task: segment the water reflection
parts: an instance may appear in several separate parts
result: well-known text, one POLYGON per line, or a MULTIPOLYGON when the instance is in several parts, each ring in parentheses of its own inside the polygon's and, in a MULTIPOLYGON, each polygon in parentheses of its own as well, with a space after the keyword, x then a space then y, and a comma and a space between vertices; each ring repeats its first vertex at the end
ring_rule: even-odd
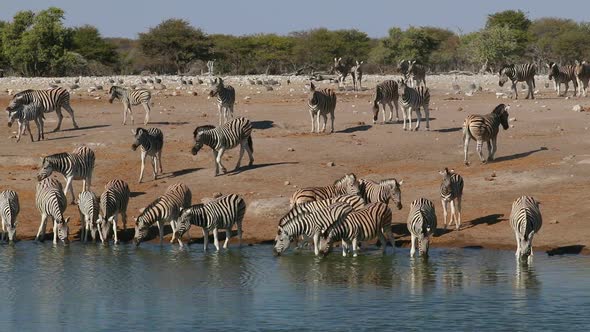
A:
POLYGON ((519 293, 526 292, 534 292, 538 291, 541 286, 541 282, 539 280, 536 272, 532 260, 530 262, 517 260, 516 265, 516 272, 514 282, 514 286, 515 290, 520 291, 519 293))
POLYGON ((418 257, 410 258, 410 295, 419 295, 426 291, 433 290, 436 286, 436 273, 437 269, 435 264, 433 263, 433 259, 427 256, 418 257))

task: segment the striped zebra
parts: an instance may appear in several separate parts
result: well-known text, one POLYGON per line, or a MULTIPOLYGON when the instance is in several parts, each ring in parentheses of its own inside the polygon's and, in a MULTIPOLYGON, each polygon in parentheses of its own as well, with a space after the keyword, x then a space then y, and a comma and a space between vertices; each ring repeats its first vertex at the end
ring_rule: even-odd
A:
POLYGON ((424 108, 426 119, 426 129, 429 130, 429 113, 430 93, 428 88, 423 86, 413 88, 408 86, 405 80, 401 79, 399 82, 399 87, 402 91, 401 98, 402 114, 404 118, 404 122, 403 129, 406 130, 406 118, 408 122, 408 129, 417 131, 419 129, 422 115, 420 109, 421 107, 424 108), (412 120, 411 114, 412 110, 415 111, 417 117, 416 126, 413 130, 411 126, 412 120))
POLYGON ((180 217, 178 221, 178 227, 175 234, 182 247, 182 238, 183 234, 189 231, 191 224, 202 228, 204 240, 204 250, 207 252, 209 232, 213 232, 215 249, 219 252, 218 229, 224 229, 226 237, 223 248, 227 249, 229 240, 232 236, 232 228, 236 224, 240 248, 241 247, 242 237, 242 226, 243 220, 246 210, 246 204, 243 198, 235 194, 229 194, 218 198, 205 204, 197 204, 183 209, 180 217))
POLYGON ((151 128, 145 129, 140 127, 131 131, 134 137, 134 142, 131 147, 134 152, 139 147, 141 147, 141 165, 138 183, 142 182, 145 166, 145 160, 148 155, 152 159, 153 177, 156 181, 158 169, 160 174, 162 173, 162 164, 161 157, 164 141, 163 132, 157 128, 151 128))
POLYGON ((7 190, 0 192, 0 217, 2 224, 2 233, 1 240, 5 241, 7 233, 9 242, 15 241, 16 227, 18 223, 17 218, 20 211, 20 207, 18 195, 15 191, 11 190, 7 190))
POLYGON ((430 238, 435 231, 437 226, 437 221, 434 204, 429 200, 424 198, 420 198, 413 201, 410 207, 410 210, 407 221, 407 226, 411 236, 411 245, 410 256, 413 257, 416 250, 416 241, 418 244, 419 252, 420 256, 428 256, 430 238))
POLYGON ((351 75, 353 79, 353 87, 354 91, 362 91, 362 77, 363 73, 362 69, 362 65, 365 61, 360 61, 360 63, 357 59, 356 64, 356 65, 351 68, 351 75))
POLYGON ((57 183, 52 179, 46 178, 37 183, 36 190, 36 206, 41 215, 41 221, 35 240, 43 242, 45 238, 47 220, 50 216, 53 220, 53 243, 57 244, 58 237, 65 245, 69 243, 68 237, 69 233, 68 222, 69 224, 69 217, 65 219, 63 214, 67 206, 66 194, 62 191, 61 184, 57 183))
POLYGON ((64 190, 64 195, 66 195, 69 190, 72 197, 72 204, 75 204, 75 199, 72 180, 83 180, 83 191, 90 190, 92 177, 95 161, 95 155, 92 149, 85 146, 81 146, 74 149, 72 153, 59 153, 47 156, 42 158, 42 165, 37 177, 38 182, 50 176, 55 171, 62 174, 66 181, 66 186, 64 190))
POLYGON ((213 81, 213 86, 209 93, 209 97, 217 97, 217 101, 219 117, 219 125, 221 126, 229 121, 234 118, 235 91, 233 87, 229 85, 225 86, 222 78, 218 77, 213 81))
POLYGON ((395 105, 396 117, 396 122, 399 121, 399 112, 398 114, 399 102, 398 104, 399 98, 398 83, 393 80, 386 80, 376 86, 375 91, 373 102, 373 123, 375 124, 378 119, 379 108, 379 104, 381 104, 383 108, 383 119, 382 123, 386 123, 386 106, 389 106, 390 112, 389 118, 388 122, 391 122, 393 118, 393 109, 395 105))
POLYGON ((341 56, 340 58, 334 58, 334 64, 332 68, 332 71, 336 73, 338 76, 338 83, 339 87, 344 85, 346 77, 350 74, 351 75, 353 80, 353 85, 355 81, 355 73, 356 72, 352 71, 353 66, 351 62, 349 61, 343 61, 341 56))
POLYGON ((507 131, 509 127, 508 120, 509 114, 508 112, 510 105, 500 104, 490 113, 485 115, 470 115, 464 120, 463 127, 464 153, 464 161, 465 165, 469 165, 468 158, 468 149, 471 138, 472 139, 476 140, 477 144, 476 148, 482 163, 487 163, 483 156, 483 150, 482 146, 485 141, 488 147, 488 157, 487 161, 494 161, 494 155, 497 149, 497 139, 500 124, 507 131))
POLYGON ((25 130, 28 130, 32 142, 34 141, 32 132, 30 128, 30 121, 34 121, 37 127, 38 141, 44 138, 44 117, 43 110, 38 102, 35 101, 28 104, 22 103, 23 97, 21 96, 12 100, 6 110, 8 114, 8 127, 10 128, 16 120, 18 123, 18 128, 16 140, 18 142, 20 141, 21 135, 25 133, 25 130))
POLYGON ((217 128, 205 129, 209 127, 197 127, 193 133, 195 144, 191 151, 192 155, 196 155, 205 144, 212 149, 215 160, 215 176, 219 175, 219 169, 226 173, 226 168, 221 164, 221 159, 225 151, 240 145, 240 151, 238 161, 235 170, 239 169, 244 152, 247 151, 249 158, 249 166, 253 165, 253 144, 251 136, 252 126, 248 119, 241 117, 232 120, 217 128))
POLYGON ((578 89, 578 82, 576 76, 576 66, 574 65, 558 66, 558 64, 553 62, 548 62, 547 66, 549 70, 549 80, 554 80, 556 87, 558 96, 562 96, 561 91, 561 84, 565 84, 565 91, 563 96, 567 95, 569 88, 569 82, 572 81, 574 89, 574 96, 576 96, 578 89))
POLYGON ((526 64, 520 64, 516 65, 512 64, 502 66, 499 72, 499 86, 502 87, 509 79, 512 84, 511 89, 514 93, 516 99, 518 99, 518 95, 516 86, 518 82, 526 82, 528 88, 527 95, 525 99, 534 99, 535 78, 534 77, 536 73, 536 65, 528 63, 526 64))
POLYGON ((74 112, 70 105, 70 94, 65 88, 59 87, 48 89, 49 90, 33 90, 29 89, 18 93, 13 97, 13 101, 19 99, 18 103, 22 103, 27 104, 34 103, 40 106, 44 114, 45 113, 56 112, 58 119, 57 127, 53 131, 55 132, 60 130, 63 118, 61 111, 61 107, 65 109, 72 119, 73 127, 78 128, 74 115, 74 112))
POLYGON ((102 243, 104 244, 108 239, 109 232, 112 224, 113 235, 115 244, 119 243, 117 233, 117 218, 120 213, 122 219, 123 229, 126 230, 127 212, 127 208, 130 196, 130 190, 128 185, 124 180, 115 179, 110 181, 105 185, 104 190, 100 197, 100 213, 98 217, 99 235, 102 243))
POLYGON ((360 179, 359 182, 360 196, 364 199, 366 203, 370 203, 379 202, 388 204, 391 199, 398 210, 402 210, 401 194, 401 190, 400 186, 403 184, 403 180, 398 182, 395 178, 381 180, 379 183, 365 179, 360 179))
POLYGON ((97 224, 100 207, 99 206, 99 200, 95 193, 88 191, 83 191, 79 193, 78 200, 78 208, 80 215, 80 221, 82 229, 80 235, 80 240, 87 243, 89 234, 94 242, 96 240, 97 224))
MULTIPOLYGON (((164 195, 169 198, 172 203, 179 207, 179 216, 182 209, 189 208, 192 204, 192 193, 189 188, 185 184, 181 183, 176 183, 168 187, 164 195)), ((170 242, 173 243, 176 237, 176 229, 178 228, 177 224, 178 224, 177 220, 173 220, 171 223, 173 230, 172 236, 170 242)), ((180 238, 178 240, 182 247, 182 242, 180 238)))
POLYGON ((408 80, 410 78, 409 75, 409 69, 410 61, 408 60, 403 59, 398 63, 397 70, 397 71, 402 75, 404 80, 408 80))
POLYGON ((110 97, 108 102, 112 104, 115 99, 119 99, 123 104, 124 108, 123 113, 123 125, 126 125, 127 117, 128 112, 131 118, 131 123, 134 124, 134 120, 132 111, 130 106, 135 106, 141 104, 145 110, 145 114, 144 125, 147 125, 149 123, 151 107, 150 106, 151 98, 151 94, 149 90, 143 89, 131 90, 127 88, 119 86, 114 85, 110 87, 109 92, 110 97))
POLYGON ((590 80, 590 64, 586 63, 586 61, 581 62, 576 59, 576 78, 578 83, 579 91, 579 95, 587 96, 588 84, 590 80))
POLYGON ((515 234, 517 245, 516 255, 518 259, 532 258, 533 254, 532 243, 534 235, 539 232, 542 226, 542 217, 539 207, 540 203, 530 196, 522 196, 513 201, 510 219, 510 224, 515 234))
POLYGON ((309 113, 310 113, 312 126, 311 133, 315 133, 315 122, 317 122, 317 133, 320 133, 320 115, 323 119, 323 126, 321 132, 325 132, 327 121, 327 115, 330 114, 331 120, 331 133, 334 133, 334 118, 335 120, 334 112, 336 107, 337 99, 335 92, 329 88, 317 90, 313 82, 310 82, 309 90, 310 94, 310 97, 308 101, 309 113))
POLYGON ((386 204, 379 202, 367 204, 362 210, 350 212, 345 218, 333 223, 322 231, 322 236, 319 243, 320 250, 325 256, 330 252, 334 241, 342 240, 342 255, 346 257, 350 247, 352 247, 353 257, 358 257, 359 242, 371 240, 377 238, 380 240, 382 253, 385 253, 387 242, 389 240, 394 247, 394 241, 391 230, 392 216, 392 211, 386 204))
POLYGON ((426 73, 426 68, 423 64, 416 63, 416 60, 411 60, 413 61, 409 61, 408 70, 410 85, 414 87, 417 87, 421 85, 426 86, 426 79, 425 81, 426 73))
POLYGON ((460 228, 461 222, 461 206, 464 183, 463 178, 453 170, 446 168, 438 173, 442 176, 442 181, 440 189, 442 208, 443 206, 444 222, 444 230, 447 226, 447 206, 450 202, 451 216, 450 223, 452 224, 454 219, 457 232, 460 228))
POLYGON ((322 187, 309 187, 296 190, 292 196, 290 202, 290 208, 303 203, 331 198, 336 196, 349 194, 352 195, 359 195, 360 193, 359 183, 354 173, 344 174, 343 177, 335 181, 333 185, 322 187))

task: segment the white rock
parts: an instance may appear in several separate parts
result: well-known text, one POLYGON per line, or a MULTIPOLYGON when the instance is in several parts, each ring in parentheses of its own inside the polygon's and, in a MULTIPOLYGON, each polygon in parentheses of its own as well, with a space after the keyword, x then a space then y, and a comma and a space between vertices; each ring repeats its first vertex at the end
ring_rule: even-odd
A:
POLYGON ((578 105, 574 105, 572 109, 573 111, 578 112, 583 112, 584 110, 584 109, 581 105, 577 104, 578 105))

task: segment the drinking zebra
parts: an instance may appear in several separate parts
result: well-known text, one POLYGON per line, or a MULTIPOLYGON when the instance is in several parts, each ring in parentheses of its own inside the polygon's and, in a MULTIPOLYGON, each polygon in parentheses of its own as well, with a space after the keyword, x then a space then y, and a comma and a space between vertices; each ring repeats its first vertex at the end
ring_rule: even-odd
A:
POLYGON ((334 91, 328 88, 319 90, 318 91, 312 81, 310 84, 309 88, 310 96, 308 102, 309 112, 311 117, 312 125, 311 133, 315 133, 314 120, 317 122, 317 132, 320 133, 320 115, 324 121, 321 132, 325 132, 327 121, 327 115, 330 114, 331 120, 331 133, 334 133, 334 120, 335 118, 334 113, 337 101, 336 95, 334 91))
POLYGON ((424 108, 426 119, 426 129, 429 130, 429 111, 430 93, 427 87, 422 86, 415 88, 410 87, 407 85, 405 80, 401 79, 399 82, 399 87, 402 91, 401 98, 401 102, 404 120, 403 130, 406 130, 406 118, 408 122, 408 129, 417 131, 419 129, 421 120, 421 114, 420 107, 424 108), (411 127, 412 119, 411 114, 413 109, 417 115, 416 126, 413 130, 411 127), (406 115, 406 110, 407 112, 407 118, 406 115))
POLYGON ((246 210, 246 204, 242 197, 235 194, 229 194, 218 198, 205 204, 197 204, 183 209, 180 217, 178 221, 178 227, 175 233, 181 246, 182 246, 182 237, 184 233, 189 231, 191 224, 202 228, 204 240, 204 250, 207 251, 209 232, 213 232, 215 248, 219 251, 218 230, 224 228, 226 237, 223 248, 227 249, 229 240, 232 236, 232 228, 236 224, 240 248, 241 247, 242 237, 242 226, 243 220, 246 210))
POLYGON ((64 215, 63 214, 67 206, 67 202, 65 194, 62 190, 60 183, 50 179, 44 179, 37 183, 36 190, 36 206, 41 215, 41 221, 35 240, 43 242, 45 238, 47 220, 50 216, 53 220, 53 243, 57 244, 58 237, 65 245, 69 243, 68 237, 69 233, 68 222, 69 224, 69 217, 64 219, 64 215))
POLYGON ((450 202, 451 214, 450 224, 452 224, 454 219, 457 232, 460 228, 461 222, 461 206, 464 183, 463 178, 453 170, 446 168, 438 173, 442 175, 442 181, 440 189, 441 199, 444 217, 444 230, 447 226, 447 206, 450 202))
POLYGON ((356 65, 351 68, 351 75, 353 79, 353 87, 354 91, 358 91, 358 90, 362 91, 362 77, 363 73, 361 65, 365 62, 361 61, 359 62, 357 59, 356 64, 356 65), (358 89, 357 87, 358 84, 358 89))
POLYGON ((101 195, 100 200, 100 208, 101 212, 98 217, 99 233, 101 241, 104 244, 108 239, 109 231, 112 225, 114 239, 114 243, 118 244, 117 227, 117 217, 120 213, 122 219, 123 229, 126 230, 127 212, 127 208, 130 196, 130 190, 128 185, 124 180, 115 179, 108 182, 105 186, 104 191, 101 195))
POLYGON ((221 164, 221 159, 225 151, 240 145, 240 151, 238 161, 235 170, 239 169, 244 152, 247 151, 249 158, 249 166, 253 165, 253 144, 251 136, 252 126, 248 119, 241 117, 232 120, 216 128, 206 129, 209 127, 197 127, 193 133, 195 144, 190 152, 195 156, 205 144, 212 149, 215 160, 215 176, 219 175, 219 169, 226 173, 226 168, 221 164))
POLYGON ((42 163, 41 168, 37 176, 38 182, 50 176, 55 171, 62 174, 66 181, 66 186, 64 192, 65 196, 69 190, 72 197, 72 204, 75 204, 75 199, 72 180, 83 180, 83 191, 90 190, 91 184, 91 180, 95 162, 95 155, 92 149, 85 146, 81 146, 74 149, 72 153, 59 153, 47 156, 42 158, 42 163))
POLYGON ((482 163, 487 163, 483 156, 483 151, 482 146, 485 141, 488 147, 488 161, 493 161, 495 153, 497 149, 497 139, 500 124, 507 131, 509 127, 508 120, 509 114, 508 112, 510 105, 500 104, 490 113, 485 115, 470 115, 464 120, 463 127, 464 153, 464 161, 465 165, 469 165, 468 158, 468 149, 471 138, 472 139, 476 140, 477 144, 476 148, 482 163))
POLYGON ((549 80, 553 79, 556 85, 557 91, 557 96, 562 96, 561 91, 561 84, 565 84, 565 89, 564 96, 567 95, 569 88, 569 82, 572 81, 574 89, 574 96, 576 96, 578 89, 578 82, 576 76, 576 66, 572 65, 560 66, 553 62, 548 62, 547 66, 549 70, 549 80))
POLYGON ((74 112, 70 105, 70 95, 68 91, 61 87, 57 87, 46 90, 33 90, 29 89, 15 94, 11 102, 19 103, 28 104, 34 103, 40 106, 43 113, 49 113, 55 111, 58 118, 58 122, 57 126, 53 131, 55 132, 60 130, 61 125, 63 118, 61 111, 62 106, 66 110, 72 119, 72 121, 74 128, 78 128, 74 115, 74 112))
POLYGON ((100 210, 98 197, 93 192, 89 191, 81 191, 78 197, 78 207, 80 215, 80 221, 82 230, 80 234, 80 239, 83 243, 88 241, 88 236, 89 234, 94 242, 96 239, 97 225, 98 217, 100 210))
POLYGON ((399 96, 398 85, 396 81, 392 80, 386 80, 376 86, 375 91, 373 102, 373 123, 375 124, 378 119, 379 108, 379 104, 381 104, 383 108, 383 119, 382 123, 386 123, 386 106, 389 106, 390 111, 389 120, 387 121, 391 122, 393 118, 393 109, 395 105, 396 117, 396 122, 399 121, 399 117, 398 110, 399 106, 398 104, 399 96))
POLYGON ((149 121, 151 108, 150 107, 151 98, 151 94, 149 90, 143 89, 131 90, 127 88, 119 86, 114 85, 110 87, 109 92, 110 97, 108 102, 112 104, 115 99, 119 99, 123 104, 124 108, 123 113, 123 125, 126 125, 127 117, 128 112, 130 116, 132 125, 134 122, 133 114, 130 106, 135 106, 141 104, 145 110, 145 114, 144 125, 147 125, 149 121))
POLYGON ((37 141, 44 139, 44 119, 43 110, 37 101, 29 104, 25 104, 21 102, 24 97, 19 97, 12 100, 6 110, 8 113, 8 127, 10 128, 15 120, 18 122, 18 127, 16 141, 19 142, 22 134, 24 134, 26 129, 28 131, 32 142, 34 141, 32 132, 30 128, 30 121, 34 121, 37 127, 38 136, 37 141))
POLYGON ((381 180, 379 183, 365 179, 360 179, 359 184, 360 194, 367 203, 381 202, 382 203, 388 204, 390 200, 394 202, 398 210, 402 210, 401 194, 401 190, 400 186, 403 184, 403 180, 398 182, 395 178, 381 180))
POLYGON ((533 254, 532 243, 534 235, 541 229, 542 223, 542 217, 539 207, 540 203, 530 196, 522 196, 513 201, 510 219, 510 224, 515 234, 517 245, 517 249, 515 254, 518 259, 532 258, 533 254))
POLYGON ((499 74, 499 86, 502 87, 509 79, 512 83, 511 89, 514 93, 516 99, 518 99, 518 95, 516 86, 517 82, 526 82, 528 88, 527 95, 525 99, 534 99, 535 78, 534 77, 536 73, 536 66, 533 64, 527 63, 529 64, 523 64, 515 65, 513 64, 505 65, 500 69, 499 74))
POLYGON ((579 95, 583 95, 585 97, 587 96, 588 84, 590 80, 590 64, 586 63, 586 61, 581 62, 581 64, 577 59, 576 61, 576 76, 578 84, 579 90, 579 95))
MULTIPOLYGON (((177 183, 168 187, 164 195, 170 199, 175 205, 179 207, 179 215, 183 208, 184 209, 189 208, 192 204, 192 193, 189 188, 185 184, 181 183, 177 183)), ((177 224, 178 224, 177 220, 173 220, 171 223, 173 230, 172 236, 170 242, 173 243, 176 237, 176 232, 174 231, 178 228, 177 224)), ((182 247, 181 239, 179 239, 179 242, 182 247)))
POLYGON ((423 198, 419 198, 412 202, 407 221, 407 226, 411 236, 411 245, 410 256, 413 257, 416 250, 416 242, 418 242, 418 247, 420 256, 428 256, 430 238, 435 231, 437 226, 437 220, 434 205, 430 200, 423 198))
POLYGON ((312 201, 316 201, 347 194, 354 195, 359 195, 360 193, 359 183, 354 173, 350 173, 335 181, 333 185, 322 187, 309 187, 296 190, 292 196, 290 202, 290 207, 292 208, 296 205, 312 201))
POLYGON ((235 91, 233 87, 229 85, 225 86, 222 78, 218 77, 213 81, 212 89, 209 93, 209 97, 217 97, 217 101, 219 117, 219 124, 220 126, 230 121, 230 116, 233 120, 234 105, 235 101, 235 91))
POLYGON ((138 183, 142 182, 145 166, 145 162, 146 156, 150 156, 152 160, 153 175, 153 179, 157 180, 158 167, 160 175, 162 172, 162 164, 161 157, 164 140, 162 131, 157 128, 150 128, 146 129, 142 128, 136 128, 136 130, 131 130, 135 140, 131 147, 134 152, 139 147, 141 147, 141 168, 138 183))
POLYGON ((20 207, 18 195, 15 191, 11 190, 6 190, 1 192, 0 193, 0 217, 2 224, 2 233, 1 240, 5 241, 7 233, 9 242, 13 242, 16 238, 16 227, 18 223, 17 218, 20 211, 20 207))
POLYGON ((423 64, 416 63, 416 60, 411 60, 413 61, 409 61, 408 68, 408 72, 410 81, 410 85, 414 86, 412 87, 417 87, 421 85, 426 86, 426 80, 425 82, 426 72, 426 68, 423 64))

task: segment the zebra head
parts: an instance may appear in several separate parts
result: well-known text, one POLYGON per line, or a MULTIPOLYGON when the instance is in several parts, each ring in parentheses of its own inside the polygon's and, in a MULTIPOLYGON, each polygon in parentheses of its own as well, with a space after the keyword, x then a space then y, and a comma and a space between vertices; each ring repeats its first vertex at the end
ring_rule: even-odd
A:
POLYGON ((109 103, 113 103, 114 100, 118 98, 120 98, 121 92, 120 94, 119 87, 114 85, 110 87, 109 92, 110 97, 109 98, 109 103))
POLYGON ((401 194, 401 185, 403 184, 403 180, 397 181, 396 179, 392 179, 392 181, 388 181, 390 193, 390 198, 395 204, 397 209, 400 210, 403 208, 401 194))
POLYGON ((148 225, 142 221, 142 217, 141 216, 137 218, 136 217, 135 233, 134 238, 134 242, 136 246, 139 246, 142 241, 147 237, 149 229, 148 225))
POLYGON ((63 220, 57 219, 55 222, 56 229, 54 229, 54 232, 57 232, 57 236, 61 242, 65 245, 69 244, 69 238, 68 240, 69 230, 69 217, 68 217, 63 220))
POLYGON ((339 179, 335 181, 334 185, 338 190, 340 192, 352 195, 360 195, 361 191, 360 188, 359 183, 354 173, 350 173, 339 179))
POLYGON ((502 87, 509 79, 508 75, 507 74, 507 70, 512 68, 515 66, 511 65, 503 65, 500 70, 499 73, 499 86, 502 87))
POLYGON ((8 127, 11 127, 13 123, 19 115, 19 114, 23 109, 25 104, 24 101, 24 96, 18 95, 13 98, 9 104, 6 109, 6 111, 8 114, 8 127))
POLYGON ((550 62, 546 65, 549 70, 549 72, 548 79, 551 80, 559 73, 559 69, 556 63, 552 62, 550 62))
POLYGON ((402 91, 402 94, 408 87, 406 79, 402 78, 398 80, 398 89, 402 91))
POLYGON ((416 67, 415 68, 416 62, 416 60, 412 60, 408 62, 408 66, 407 71, 408 74, 412 74, 414 71, 416 67))
POLYGON ((428 255, 429 248, 430 236, 426 235, 421 238, 418 239, 418 243, 419 253, 421 257, 427 257, 428 255))
POLYGON ((397 71, 403 75, 405 79, 406 77, 407 79, 407 75, 409 72, 408 67, 409 69, 409 61, 404 59, 402 59, 399 63, 397 69, 397 71))
POLYGON ((273 248, 273 253, 275 256, 279 256, 288 249, 290 245, 293 240, 293 236, 291 236, 281 227, 279 227, 278 230, 277 234, 275 238, 275 244, 273 248))
POLYGON ((131 147, 131 148, 134 152, 141 144, 141 142, 145 141, 146 137, 148 134, 147 130, 143 129, 145 128, 138 127, 134 132, 133 128, 131 131, 133 136, 134 136, 135 140, 131 147))
POLYGON ((509 125, 508 121, 509 119, 509 115, 508 110, 510 109, 510 105, 500 104, 493 110, 493 112, 499 119, 502 126, 504 130, 508 130, 509 129, 509 125))
MULTIPOLYGON (((100 213, 96 222, 96 227, 98 231, 101 235, 102 239, 106 239, 110 228, 110 225, 109 220, 105 219, 100 213)), ((95 235, 91 233, 93 240, 95 239, 95 235)))
POLYGON ((453 169, 449 170, 446 166, 444 169, 444 170, 439 171, 439 174, 442 175, 443 180, 441 186, 447 189, 446 192, 450 192, 451 190, 451 175, 455 172, 453 169))
POLYGON ((6 226, 6 230, 8 234, 9 241, 10 243, 14 242, 15 238, 16 231, 16 227, 18 223, 18 221, 14 220, 12 221, 7 223, 6 226))
POLYGON ((41 168, 37 176, 37 181, 41 181, 47 178, 52 174, 53 170, 53 166, 48 157, 43 157, 42 159, 41 168))
POLYGON ((213 97, 217 96, 220 91, 224 88, 223 79, 219 77, 217 77, 212 83, 212 88, 209 93, 210 98, 211 97, 213 97))
POLYGON ((331 251, 333 246, 333 242, 334 242, 332 239, 331 234, 329 231, 323 230, 321 233, 319 240, 318 247, 319 247, 319 251, 323 256, 327 256, 331 251))
POLYGON ((194 130, 193 135, 195 143, 195 144, 191 150, 192 155, 196 155, 200 150, 202 148, 204 143, 202 142, 201 135, 202 132, 213 129, 216 127, 212 125, 202 125, 204 126, 199 126, 194 130))
POLYGON ((520 246, 520 250, 517 254, 519 259, 526 259, 531 256, 532 248, 532 239, 536 231, 532 230, 529 234, 525 234, 519 237, 520 246))

